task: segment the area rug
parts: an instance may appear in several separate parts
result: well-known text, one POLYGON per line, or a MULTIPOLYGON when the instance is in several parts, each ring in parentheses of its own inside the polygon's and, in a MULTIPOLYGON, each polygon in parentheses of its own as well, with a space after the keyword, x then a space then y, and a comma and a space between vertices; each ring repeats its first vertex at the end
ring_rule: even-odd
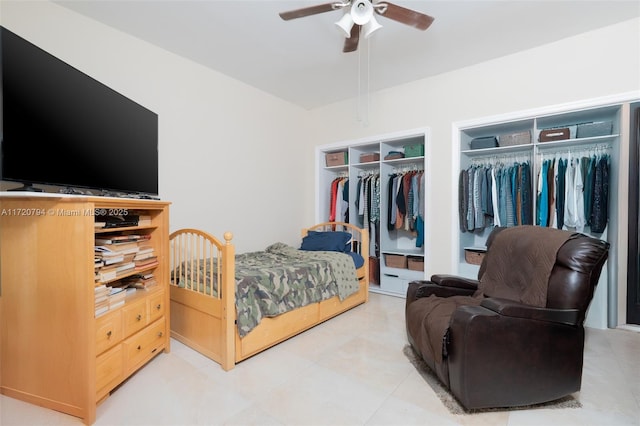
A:
POLYGON ((402 351, 408 359, 427 383, 434 391, 445 407, 453 414, 464 415, 485 412, 507 411, 531 409, 542 408, 549 409, 554 408, 581 408, 582 404, 571 395, 551 402, 520 407, 504 408, 495 408, 466 410, 451 393, 444 386, 437 376, 423 360, 413 349, 410 345, 406 345, 402 351))

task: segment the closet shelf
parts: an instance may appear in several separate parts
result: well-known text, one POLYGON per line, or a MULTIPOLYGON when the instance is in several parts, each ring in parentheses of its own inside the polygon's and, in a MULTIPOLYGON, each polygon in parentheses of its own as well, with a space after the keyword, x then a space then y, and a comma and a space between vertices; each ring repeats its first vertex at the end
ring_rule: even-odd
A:
POLYGON ((420 248, 416 249, 402 249, 386 250, 388 249, 382 250, 383 255, 384 254, 393 254, 409 256, 417 256, 424 257, 425 255, 424 251, 420 248))
POLYGON ((537 145, 539 150, 545 150, 552 149, 556 150, 560 148, 563 149, 577 147, 583 149, 591 147, 600 143, 605 144, 609 144, 617 139, 616 138, 620 136, 616 134, 585 138, 576 138, 557 141, 538 143, 537 145))
POLYGON ((348 165, 340 165, 336 166, 324 166, 324 168, 328 170, 341 171, 345 171, 348 169, 348 165))
POLYGON ((464 150, 460 152, 470 157, 476 156, 499 155, 513 153, 518 153, 531 151, 533 144, 525 144, 523 145, 517 145, 501 147, 479 149, 469 150, 464 150))
POLYGON ((402 158, 386 160, 381 160, 382 163, 395 165, 396 164, 410 164, 425 160, 424 159, 423 155, 419 157, 414 157, 402 158))

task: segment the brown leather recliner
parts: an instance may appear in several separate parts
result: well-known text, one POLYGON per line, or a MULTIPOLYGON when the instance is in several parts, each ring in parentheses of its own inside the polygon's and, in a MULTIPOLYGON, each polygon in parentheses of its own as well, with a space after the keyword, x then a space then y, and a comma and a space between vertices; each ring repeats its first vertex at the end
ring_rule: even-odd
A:
POLYGON ((583 364, 584 336, 583 323, 603 266, 608 256, 609 243, 571 232, 532 226, 508 228, 495 228, 487 240, 487 252, 481 265, 477 280, 445 275, 433 275, 430 281, 417 281, 410 283, 407 293, 405 316, 409 343, 466 409, 525 406, 555 400, 580 390, 583 364))

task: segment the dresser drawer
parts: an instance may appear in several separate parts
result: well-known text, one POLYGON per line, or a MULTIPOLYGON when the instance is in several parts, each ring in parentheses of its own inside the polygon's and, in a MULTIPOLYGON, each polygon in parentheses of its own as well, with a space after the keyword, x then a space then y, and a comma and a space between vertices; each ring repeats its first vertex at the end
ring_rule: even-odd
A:
POLYGON ((122 310, 124 329, 124 338, 131 335, 145 327, 148 323, 148 313, 146 300, 140 300, 128 306, 126 303, 122 310))
POLYGON ((149 304, 148 308, 149 316, 148 322, 151 323, 164 315, 165 311, 165 299, 164 292, 160 292, 154 295, 149 298, 149 304))
POLYGON ((113 388, 119 384, 123 377, 123 367, 124 363, 123 356, 123 349, 122 345, 118 345, 96 358, 96 400, 98 401, 108 394, 113 388))
POLYGON ((122 320, 122 314, 120 310, 118 310, 100 317, 96 319, 96 354, 100 354, 106 350, 112 347, 123 339, 122 320))
POLYGON ((128 375, 138 368, 157 353, 159 349, 163 346, 167 339, 165 335, 165 317, 158 320, 142 331, 127 339, 123 343, 125 359, 125 368, 128 375))

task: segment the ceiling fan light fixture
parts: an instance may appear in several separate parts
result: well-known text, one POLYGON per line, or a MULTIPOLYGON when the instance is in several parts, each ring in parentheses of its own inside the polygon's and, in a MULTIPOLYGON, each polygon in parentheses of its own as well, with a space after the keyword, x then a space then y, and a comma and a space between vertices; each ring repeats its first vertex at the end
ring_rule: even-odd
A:
POLYGON ((338 10, 342 9, 344 13, 336 24, 346 39, 342 51, 346 53, 356 51, 361 37, 368 38, 375 32, 382 27, 374 17, 375 14, 411 27, 423 31, 430 27, 434 20, 432 16, 388 2, 388 0, 334 0, 330 3, 325 3, 279 13, 280 17, 286 21, 338 10))
POLYGON ((363 28, 364 32, 364 37, 368 39, 374 32, 383 27, 382 26, 382 25, 378 23, 374 16, 372 16, 370 20, 365 24, 363 28))
POLYGON ((344 34, 346 38, 349 38, 351 34, 351 30, 354 24, 354 20, 352 19, 351 14, 348 12, 343 15, 343 16, 339 21, 334 24, 344 33, 344 34))
POLYGON ((351 10, 351 15, 354 23, 358 25, 364 25, 368 23, 373 17, 373 13, 374 11, 372 3, 368 0, 358 0, 353 3, 351 10))

